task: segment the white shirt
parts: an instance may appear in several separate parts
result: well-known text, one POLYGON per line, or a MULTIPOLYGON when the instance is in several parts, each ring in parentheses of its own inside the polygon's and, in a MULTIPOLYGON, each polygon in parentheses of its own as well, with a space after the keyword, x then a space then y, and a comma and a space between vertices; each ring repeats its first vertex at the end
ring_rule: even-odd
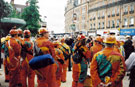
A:
POLYGON ((127 68, 127 71, 130 71, 133 67, 134 65, 135 67, 135 52, 132 52, 129 57, 126 61, 125 63, 127 68))

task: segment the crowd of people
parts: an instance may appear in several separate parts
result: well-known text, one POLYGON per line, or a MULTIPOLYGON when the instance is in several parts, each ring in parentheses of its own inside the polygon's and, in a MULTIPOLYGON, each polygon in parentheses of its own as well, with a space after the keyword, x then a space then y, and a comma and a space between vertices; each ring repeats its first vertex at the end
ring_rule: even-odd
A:
POLYGON ((72 76, 73 80, 72 83, 72 87, 123 87, 123 83, 122 82, 125 75, 126 71, 130 71, 130 82, 129 87, 134 87, 135 85, 135 55, 134 51, 135 47, 135 37, 131 37, 127 35, 125 43, 124 41, 117 40, 115 36, 115 33, 110 33, 105 37, 100 36, 102 35, 97 34, 97 36, 93 37, 87 37, 81 33, 80 34, 73 37, 49 38, 49 34, 48 30, 44 27, 43 27, 38 30, 38 34, 35 37, 35 39, 31 39, 31 34, 30 30, 27 29, 23 31, 20 29, 14 29, 14 28, 9 31, 9 35, 6 36, 1 39, 2 46, 1 48, 4 67, 5 77, 5 82, 9 82, 9 87, 35 87, 35 76, 37 76, 37 79, 38 87, 60 87, 62 82, 63 83, 67 82, 67 70, 68 66, 72 66, 72 76), (40 58, 44 57, 41 55, 48 55, 46 54, 50 54, 54 60, 54 62, 50 64, 50 60, 49 60, 43 61, 45 60, 40 61, 41 59, 40 58), (34 60, 35 62, 39 61, 41 62, 38 62, 42 64, 38 64, 33 67, 30 66, 30 61, 35 58, 35 57, 40 59, 38 60, 34 60), (89 72, 90 76, 87 75, 87 72, 89 72), (90 68, 90 71, 88 71, 88 68, 90 68), (89 84, 89 86, 87 85, 85 84, 89 84))

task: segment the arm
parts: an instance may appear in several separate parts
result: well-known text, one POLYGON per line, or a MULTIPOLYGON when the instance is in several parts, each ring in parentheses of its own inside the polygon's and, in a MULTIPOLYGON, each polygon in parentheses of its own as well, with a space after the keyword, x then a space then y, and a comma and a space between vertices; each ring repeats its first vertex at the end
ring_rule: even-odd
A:
POLYGON ((126 68, 124 60, 125 59, 121 56, 120 60, 119 63, 120 61, 118 69, 114 76, 113 75, 113 79, 112 77, 111 80, 112 84, 115 84, 120 83, 123 78, 124 78, 125 74, 126 68))
POLYGON ((131 70, 132 68, 135 64, 135 53, 131 53, 133 54, 130 54, 129 58, 127 59, 125 63, 127 68, 127 71, 131 70))
POLYGON ((90 68, 90 72, 92 80, 93 87, 97 87, 98 85, 99 83, 100 85, 101 79, 99 77, 97 67, 98 69, 97 65, 98 67, 96 59, 96 57, 99 55, 98 54, 94 55, 94 56, 91 63, 90 68))

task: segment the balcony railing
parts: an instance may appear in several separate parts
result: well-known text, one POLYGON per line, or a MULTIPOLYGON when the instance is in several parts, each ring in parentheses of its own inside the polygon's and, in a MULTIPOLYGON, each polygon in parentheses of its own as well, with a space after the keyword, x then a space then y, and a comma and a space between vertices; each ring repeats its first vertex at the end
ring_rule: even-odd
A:
POLYGON ((128 13, 129 12, 124 12, 123 15, 127 15, 128 13))
POLYGON ((102 19, 106 18, 104 17, 106 16, 102 16, 102 19))
POLYGON ((112 14, 112 17, 116 16, 114 15, 116 14, 112 14))
POLYGON ((119 13, 117 13, 116 16, 119 16, 119 13))
POLYGON ((129 27, 134 27, 134 24, 130 24, 129 27))
POLYGON ((135 11, 130 11, 130 14, 133 14, 134 12, 135 11))
POLYGON ((128 25, 122 25, 122 27, 128 27, 128 25))

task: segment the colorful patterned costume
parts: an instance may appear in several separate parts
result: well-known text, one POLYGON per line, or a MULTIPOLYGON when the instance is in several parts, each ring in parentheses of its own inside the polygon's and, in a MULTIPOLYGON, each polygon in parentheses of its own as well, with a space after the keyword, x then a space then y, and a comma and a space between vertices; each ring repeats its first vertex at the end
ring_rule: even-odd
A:
MULTIPOLYGON (((38 76, 38 87, 57 87, 56 76, 56 64, 51 64, 53 65, 48 65, 48 66, 44 68, 38 69, 38 72, 41 74, 37 74, 38 76)), ((55 52, 53 44, 49 41, 47 41, 49 40, 43 37, 41 37, 37 39, 36 42, 37 47, 40 48, 43 54, 41 55, 46 54, 51 54, 54 59, 55 57, 55 52)))
MULTIPOLYGON (((88 53, 90 53, 87 47, 86 46, 82 46, 78 49, 80 50, 81 50, 81 51, 84 56, 83 58, 82 56, 82 61, 81 62, 76 64, 74 61, 73 66, 73 72, 72 77, 73 79, 72 83, 72 87, 83 87, 83 83, 87 76, 87 69, 88 59, 90 56, 90 54, 88 53)), ((76 50, 78 46, 76 45, 81 45, 79 43, 75 45, 74 50, 75 51, 76 50)))
MULTIPOLYGON (((64 64, 62 65, 62 76, 61 76, 61 79, 63 82, 66 82, 66 76, 67 76, 67 68, 68 68, 68 64, 69 64, 69 58, 65 58, 65 56, 64 56, 65 60, 64 60, 64 64)), ((66 55, 70 55, 71 52, 70 52, 70 47, 66 43, 61 43, 61 47, 60 48, 62 50, 63 53, 63 55, 67 54, 66 55), (64 54, 65 53, 65 54, 64 54)))
POLYGON ((104 50, 95 54, 90 66, 90 71, 92 79, 93 87, 97 87, 101 82, 105 83, 112 82, 112 86, 110 87, 122 87, 122 80, 125 74, 125 65, 123 57, 120 55, 121 54, 113 50, 113 48, 105 48, 104 50))
POLYGON ((58 63, 58 67, 59 65, 58 71, 56 73, 56 79, 58 86, 59 87, 60 87, 61 83, 62 69, 62 68, 64 61, 64 57, 63 53, 60 49, 56 48, 55 49, 56 56, 56 60, 58 63), (61 61, 62 61, 62 62, 61 63, 61 61))
POLYGON ((103 46, 99 44, 95 44, 94 42, 94 47, 93 45, 90 49, 91 56, 90 58, 90 62, 91 62, 94 55, 95 54, 103 49, 103 46))
POLYGON ((14 38, 10 38, 10 39, 6 44, 5 54, 6 52, 5 56, 6 54, 7 65, 9 72, 10 76, 9 77, 9 87, 16 87, 20 82, 19 83, 20 79, 20 59, 21 49, 21 45, 19 44, 18 43, 16 39, 14 38))
POLYGON ((25 55, 24 53, 25 56, 22 62, 21 67, 21 77, 22 87, 27 87, 27 76, 28 78, 28 87, 34 87, 35 86, 34 82, 35 83, 34 81, 35 77, 35 73, 29 66, 29 62, 33 57, 33 44, 30 40, 30 38, 24 38, 24 41, 22 43, 22 48, 23 46, 25 50, 22 51, 25 51, 25 55))

